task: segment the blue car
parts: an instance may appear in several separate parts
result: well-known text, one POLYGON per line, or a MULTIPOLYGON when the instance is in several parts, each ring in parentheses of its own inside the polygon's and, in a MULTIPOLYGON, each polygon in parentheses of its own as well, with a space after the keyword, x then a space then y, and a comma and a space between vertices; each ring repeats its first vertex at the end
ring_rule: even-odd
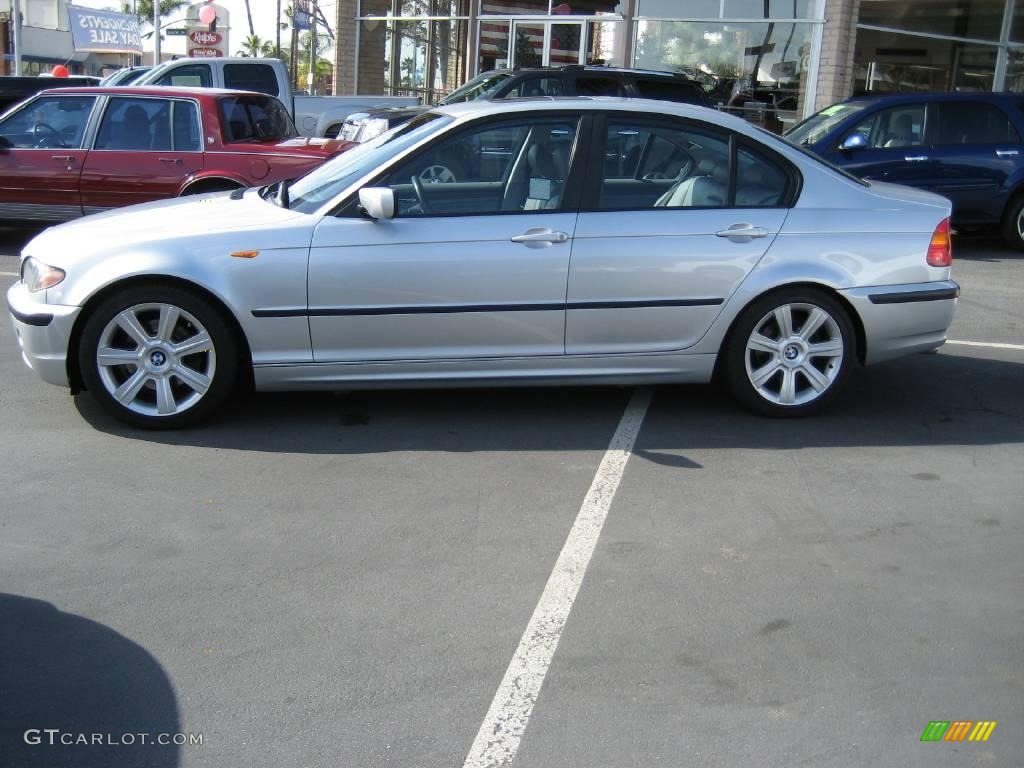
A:
POLYGON ((918 93, 857 97, 829 107, 804 120, 785 134, 787 139, 864 179, 890 182, 927 189, 949 198, 953 204, 953 224, 959 227, 998 228, 1007 246, 1024 251, 1024 99, 1024 95, 997 93, 918 93))

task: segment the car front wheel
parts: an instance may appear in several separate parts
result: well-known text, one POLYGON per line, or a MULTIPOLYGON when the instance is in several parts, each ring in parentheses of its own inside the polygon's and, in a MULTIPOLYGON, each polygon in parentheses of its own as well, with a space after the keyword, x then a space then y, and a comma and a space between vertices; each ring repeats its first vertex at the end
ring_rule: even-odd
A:
POLYGON ((107 298, 87 318, 79 351, 80 370, 87 388, 104 408, 115 417, 134 426, 146 428, 175 428, 202 420, 223 402, 232 389, 238 370, 238 347, 233 334, 218 310, 207 300, 175 285, 132 286, 107 298))
POLYGON ((856 339, 850 318, 840 303, 825 293, 811 289, 801 290, 793 289, 778 292, 754 302, 741 316, 732 334, 726 352, 725 371, 731 391, 743 405, 760 414, 771 416, 800 416, 819 410, 835 398, 843 386, 855 359, 856 339))

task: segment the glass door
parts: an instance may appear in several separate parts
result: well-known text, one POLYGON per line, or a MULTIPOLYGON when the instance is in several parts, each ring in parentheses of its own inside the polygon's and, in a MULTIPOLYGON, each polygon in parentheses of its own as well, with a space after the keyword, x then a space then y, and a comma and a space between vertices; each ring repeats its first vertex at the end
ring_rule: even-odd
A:
POLYGON ((584 52, 582 44, 584 21, 560 22, 525 20, 512 22, 509 57, 510 68, 522 68, 544 66, 556 66, 584 63, 584 52))

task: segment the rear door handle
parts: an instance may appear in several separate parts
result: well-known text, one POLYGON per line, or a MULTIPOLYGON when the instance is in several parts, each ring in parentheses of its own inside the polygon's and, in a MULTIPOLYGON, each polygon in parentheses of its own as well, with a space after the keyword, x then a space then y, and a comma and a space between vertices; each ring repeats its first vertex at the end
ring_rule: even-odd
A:
POLYGON ((74 163, 75 159, 74 156, 66 155, 56 155, 51 157, 52 159, 61 161, 70 164, 74 163))
POLYGON ((556 231, 546 228, 530 228, 525 233, 511 237, 511 241, 533 247, 546 247, 556 243, 564 243, 569 240, 569 236, 566 232, 556 231))
POLYGON ((180 165, 182 162, 180 158, 176 158, 160 157, 158 161, 165 163, 180 165))
POLYGON ((925 155, 909 155, 904 158, 906 162, 916 162, 927 161, 928 157, 925 155))
POLYGON ((1012 150, 1004 150, 998 149, 994 151, 998 157, 1014 157, 1019 155, 1019 151, 1014 149, 1012 150))
POLYGON ((762 238, 768 236, 769 232, 763 228, 744 223, 732 225, 727 229, 719 231, 715 234, 719 237, 734 239, 744 239, 762 238))

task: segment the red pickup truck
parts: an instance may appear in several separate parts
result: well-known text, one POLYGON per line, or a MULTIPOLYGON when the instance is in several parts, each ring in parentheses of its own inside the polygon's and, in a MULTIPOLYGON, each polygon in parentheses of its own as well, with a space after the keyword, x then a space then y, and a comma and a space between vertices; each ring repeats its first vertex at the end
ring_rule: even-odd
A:
POLYGON ((0 220, 29 223, 57 222, 120 206, 185 195, 274 183, 301 175, 351 146, 351 142, 300 137, 286 109, 272 96, 241 91, 156 87, 83 87, 44 91, 0 116, 0 220))

